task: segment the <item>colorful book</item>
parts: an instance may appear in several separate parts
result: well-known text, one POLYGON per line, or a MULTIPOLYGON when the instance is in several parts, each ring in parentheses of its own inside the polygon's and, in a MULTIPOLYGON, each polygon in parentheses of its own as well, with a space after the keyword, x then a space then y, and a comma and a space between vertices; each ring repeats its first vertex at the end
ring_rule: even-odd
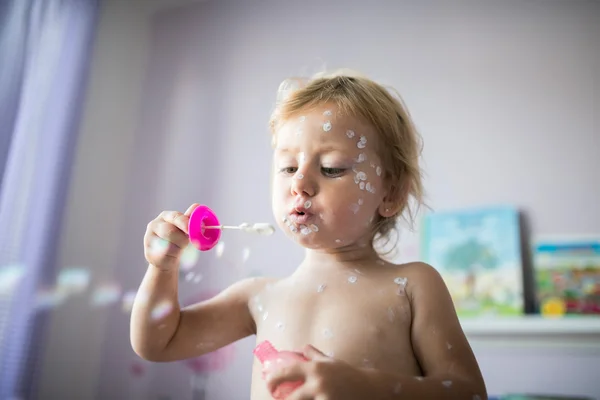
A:
POLYGON ((536 286, 536 300, 538 309, 542 315, 551 316, 587 314, 600 315, 600 235, 595 236, 540 237, 533 241, 533 263, 536 286))
POLYGON ((458 315, 462 317, 471 317, 489 315, 520 315, 524 313, 523 274, 519 214, 518 209, 507 206, 499 206, 486 208, 439 212, 424 215, 422 226, 421 252, 423 260, 438 270, 444 279, 452 297, 458 315))

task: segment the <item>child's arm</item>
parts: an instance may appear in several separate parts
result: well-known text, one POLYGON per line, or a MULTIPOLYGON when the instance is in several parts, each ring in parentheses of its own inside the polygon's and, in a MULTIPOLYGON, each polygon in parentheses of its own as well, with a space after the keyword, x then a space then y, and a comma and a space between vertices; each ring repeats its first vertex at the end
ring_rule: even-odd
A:
POLYGON ((424 378, 418 380, 413 377, 399 377, 374 371, 369 373, 371 382, 384 394, 381 398, 394 398, 389 389, 396 384, 400 393, 407 398, 432 399, 453 398, 480 400, 487 399, 486 387, 478 364, 460 325, 450 294, 440 274, 432 267, 426 264, 420 263, 414 267, 419 272, 418 282, 413 282, 409 292, 413 314, 411 335, 413 350, 423 372, 424 378))
POLYGON ((238 282, 223 292, 211 299, 181 310, 178 299, 178 274, 179 264, 183 249, 189 245, 188 231, 189 217, 197 205, 193 204, 185 213, 171 211, 162 213, 148 225, 144 239, 146 259, 150 264, 138 291, 132 310, 130 329, 130 338, 133 349, 142 358, 153 361, 173 361, 199 356, 217 349, 254 333, 255 327, 248 305, 250 296, 264 285, 266 279, 251 279, 238 282))
POLYGON ((152 361, 174 361, 199 356, 215 350, 255 333, 255 325, 248 306, 250 295, 264 285, 263 279, 249 279, 238 282, 211 299, 180 309, 176 296, 177 292, 177 277, 175 273, 158 271, 151 265, 140 288, 141 293, 155 293, 144 301, 136 301, 132 312, 131 325, 131 341, 135 352, 143 358, 152 361), (154 320, 163 304, 174 304, 171 312, 161 320, 154 320))

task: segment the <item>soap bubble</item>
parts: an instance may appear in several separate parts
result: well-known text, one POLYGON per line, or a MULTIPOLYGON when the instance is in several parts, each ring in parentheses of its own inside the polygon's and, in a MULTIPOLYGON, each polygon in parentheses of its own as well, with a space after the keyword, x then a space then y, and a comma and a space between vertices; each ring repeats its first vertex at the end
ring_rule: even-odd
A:
POLYGON ((8 265, 0 268, 0 295, 6 294, 10 294, 17 285, 24 274, 24 268, 14 265, 8 265))
POLYGON ((246 262, 248 259, 250 255, 250 249, 249 247, 245 247, 242 252, 242 256, 243 262, 246 262))
POLYGON ((91 302, 92 306, 105 306, 110 305, 118 301, 120 297, 121 291, 120 287, 116 284, 112 283, 113 284, 105 284, 98 287, 94 292, 92 296, 91 302))
POLYGON ((57 280, 57 284, 59 291, 64 292, 69 294, 74 293, 80 293, 86 290, 89 284, 90 280, 90 273, 88 270, 81 268, 68 268, 60 271, 57 280))
POLYGON ((215 247, 215 253, 217 258, 220 258, 223 254, 225 245, 224 242, 220 241, 215 247))
POLYGON ((197 264, 199 257, 200 251, 192 245, 188 245, 185 249, 182 254, 181 259, 181 270, 186 271, 192 268, 197 264))

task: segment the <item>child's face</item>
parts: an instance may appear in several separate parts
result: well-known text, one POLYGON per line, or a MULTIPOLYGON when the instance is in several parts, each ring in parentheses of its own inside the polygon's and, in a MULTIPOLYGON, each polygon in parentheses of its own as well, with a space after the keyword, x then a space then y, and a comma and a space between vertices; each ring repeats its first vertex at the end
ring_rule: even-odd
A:
POLYGON ((376 134, 371 127, 353 117, 336 117, 335 106, 323 106, 313 111, 299 114, 282 123, 276 133, 276 145, 274 155, 273 208, 275 218, 284 232, 307 248, 332 248, 367 243, 371 238, 371 227, 377 214, 384 211, 382 201, 385 195, 381 163, 375 151, 376 134))

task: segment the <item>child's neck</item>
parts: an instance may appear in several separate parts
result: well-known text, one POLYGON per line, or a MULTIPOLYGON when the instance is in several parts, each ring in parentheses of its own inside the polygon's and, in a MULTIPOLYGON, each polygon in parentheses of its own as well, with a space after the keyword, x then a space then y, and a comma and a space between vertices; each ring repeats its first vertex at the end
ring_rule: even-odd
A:
POLYGON ((356 244, 335 249, 307 249, 302 263, 298 269, 309 269, 316 265, 320 268, 327 267, 334 269, 338 269, 355 268, 359 265, 366 266, 375 266, 377 261, 381 258, 371 245, 360 245, 356 244))

